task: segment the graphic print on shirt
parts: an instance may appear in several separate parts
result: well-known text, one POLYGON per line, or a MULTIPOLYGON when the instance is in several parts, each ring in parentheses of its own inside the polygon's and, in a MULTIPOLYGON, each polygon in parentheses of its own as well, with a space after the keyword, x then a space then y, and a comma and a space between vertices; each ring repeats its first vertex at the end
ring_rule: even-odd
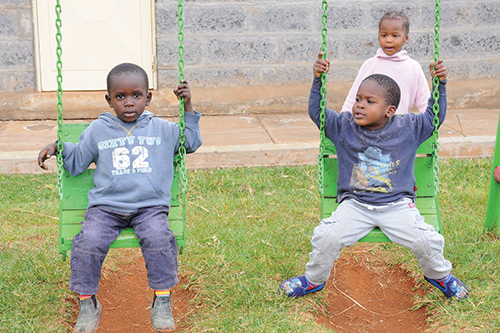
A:
POLYGON ((364 192, 368 192, 391 193, 394 185, 391 181, 390 175, 396 173, 396 170, 400 163, 400 161, 393 162, 391 159, 390 154, 382 154, 381 148, 373 147, 368 147, 364 153, 358 153, 359 164, 354 164, 351 176, 350 186, 353 188, 355 193, 364 192))
POLYGON ((149 155, 149 150, 154 146, 159 146, 161 143, 161 137, 128 136, 98 142, 98 148, 100 151, 111 149, 112 161, 113 168, 111 172, 113 176, 141 173, 151 173, 152 169, 149 165, 148 159, 149 155))

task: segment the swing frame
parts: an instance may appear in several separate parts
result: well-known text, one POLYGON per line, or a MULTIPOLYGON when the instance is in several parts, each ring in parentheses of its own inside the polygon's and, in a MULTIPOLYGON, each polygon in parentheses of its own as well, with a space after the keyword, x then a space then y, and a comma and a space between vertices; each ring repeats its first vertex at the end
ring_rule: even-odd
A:
MULTIPOLYGON (((90 168, 80 175, 73 177, 64 169, 62 155, 63 147, 62 142, 77 143, 82 132, 88 127, 91 123, 63 124, 62 83, 62 52, 61 43, 62 39, 61 28, 62 24, 60 0, 56 0, 56 16, 57 68, 58 72, 57 79, 58 84, 57 95, 58 99, 57 106, 58 115, 57 120, 58 127, 57 134, 58 139, 57 146, 58 150, 57 159, 58 190, 60 197, 60 210, 58 247, 63 259, 66 260, 67 252, 71 250, 73 237, 81 231, 81 222, 84 218, 88 203, 88 191, 94 187, 93 175, 94 169, 90 168)), ((171 198, 168 217, 169 227, 174 233, 180 254, 186 246, 186 203, 187 181, 185 158, 186 154, 185 143, 184 98, 179 98, 179 150, 174 160, 174 176, 171 191, 171 198)), ((178 1, 178 26, 179 30, 178 37, 179 44, 178 51, 179 59, 178 63, 179 73, 178 77, 179 85, 184 79, 184 63, 183 56, 184 52, 183 41, 184 37, 183 28, 184 24, 183 13, 183 0, 178 1)), ((110 248, 121 248, 140 247, 139 239, 135 234, 133 228, 129 227, 122 230, 116 240, 111 243, 110 248)))
POLYGON ((496 167, 500 165, 500 118, 499 116, 496 138, 495 149, 492 163, 492 167, 488 199, 487 205, 487 209, 485 219, 485 227, 486 231, 498 234, 500 234, 500 204, 498 204, 500 201, 500 184, 494 179, 493 174, 496 167))
MULTIPOLYGON (((416 154, 414 171, 417 191, 415 204, 421 215, 425 217, 426 223, 432 225, 437 232, 442 233, 442 228, 438 204, 439 184, 439 154, 438 130, 439 124, 439 102, 439 78, 433 77, 433 93, 434 103, 433 107, 434 117, 434 130, 432 136, 419 146, 416 154)), ((321 200, 321 219, 329 217, 338 206, 337 199, 337 185, 338 165, 335 147, 332 141, 326 137, 325 132, 326 86, 327 77, 324 72, 321 77, 322 84, 321 91, 322 98, 321 102, 320 127, 320 140, 318 160, 318 184, 321 200)), ((435 64, 439 58, 440 36, 440 0, 435 0, 434 52, 433 57, 435 64)), ((327 55, 327 18, 328 0, 322 0, 322 44, 323 60, 327 55)), ((390 242, 389 238, 377 227, 359 241, 363 242, 390 242)))

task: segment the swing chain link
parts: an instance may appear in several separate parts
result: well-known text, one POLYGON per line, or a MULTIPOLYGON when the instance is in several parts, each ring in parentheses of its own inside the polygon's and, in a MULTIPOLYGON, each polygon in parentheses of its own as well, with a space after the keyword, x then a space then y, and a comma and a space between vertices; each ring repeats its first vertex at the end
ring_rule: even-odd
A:
MULTIPOLYGON (((184 145, 185 141, 185 120, 184 115, 185 113, 184 98, 180 97, 179 100, 179 148, 175 164, 178 171, 179 181, 179 189, 182 201, 182 212, 183 218, 185 221, 186 211, 186 200, 185 198, 188 184, 186 166, 186 149, 184 145)), ((184 11, 183 0, 178 0, 178 39, 179 43, 178 50, 178 57, 179 55, 178 66, 179 72, 178 79, 180 85, 184 80, 184 61, 183 57, 184 53, 184 45, 183 47, 184 35, 183 30, 184 24, 183 13, 184 11)))
MULTIPOLYGON (((440 81, 438 77, 434 75, 433 82, 433 90, 432 94, 434 101, 433 107, 434 119, 433 117, 434 130, 432 135, 433 139, 432 156, 433 154, 433 164, 432 166, 434 170, 434 193, 436 196, 439 192, 439 156, 438 154, 440 146, 438 141, 439 135, 438 129, 439 125, 439 103, 438 103, 440 94, 438 89, 439 87, 440 81)), ((440 22, 441 0, 435 0, 435 8, 434 45, 434 52, 433 56, 434 64, 434 69, 435 71, 435 66, 440 57, 440 22)))
MULTIPOLYGON (((326 102, 327 89, 326 86, 327 81, 327 77, 326 73, 321 73, 321 87, 320 91, 321 95, 320 110, 320 142, 318 160, 318 189, 320 194, 323 195, 324 193, 324 166, 325 144, 326 137, 325 134, 326 102)), ((321 33, 322 37, 322 41, 321 50, 323 54, 322 58, 325 60, 327 57, 327 24, 328 18, 327 14, 328 4, 327 0, 322 0, 322 29, 321 33)))
POLYGON ((56 41, 57 45, 56 50, 57 60, 56 64, 57 70, 57 141, 57 153, 56 157, 57 161, 57 189, 61 200, 63 195, 62 186, 62 182, 64 171, 63 159, 62 155, 63 149, 63 135, 62 131, 63 123, 63 113, 62 115, 63 108, 62 97, 63 93, 62 86, 62 45, 61 47, 62 37, 61 29, 62 25, 61 14, 62 9, 60 4, 60 0, 57 0, 55 9, 56 15, 56 41))

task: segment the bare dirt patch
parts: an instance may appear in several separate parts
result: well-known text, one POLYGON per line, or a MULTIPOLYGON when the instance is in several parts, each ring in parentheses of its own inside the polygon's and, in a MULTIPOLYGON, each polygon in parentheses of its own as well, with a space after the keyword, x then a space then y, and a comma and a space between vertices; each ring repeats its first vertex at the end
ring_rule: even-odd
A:
MULTIPOLYGON (((146 271, 143 258, 139 249, 119 249, 128 253, 121 259, 113 258, 112 269, 104 267, 97 297, 102 304, 103 309, 98 332, 124 332, 135 333, 156 332, 150 325, 150 307, 153 296, 153 291, 148 285, 146 271)), ((197 308, 194 301, 197 294, 195 287, 189 286, 187 278, 179 274, 180 283, 173 289, 172 296, 173 315, 176 323, 176 332, 181 332, 187 329, 186 317, 197 308)), ((74 318, 73 326, 77 318, 74 318)))
POLYGON ((428 329, 426 310, 424 306, 412 311, 416 306, 415 295, 422 296, 424 292, 401 265, 389 265, 379 256, 374 255, 366 251, 367 245, 358 244, 355 248, 344 251, 335 264, 330 278, 324 289, 326 306, 322 307, 320 314, 316 315, 317 320, 325 326, 343 333, 357 332, 412 333, 422 332, 428 329))
MULTIPOLYGON (((318 310, 313 314, 319 323, 340 333, 376 332, 393 333, 419 333, 428 330, 426 310, 424 306, 412 311, 416 304, 415 295, 422 296, 424 292, 401 265, 388 265, 386 260, 367 251, 371 245, 360 244, 344 251, 333 268, 331 277, 323 291, 325 298, 318 310)), ((122 259, 113 260, 112 269, 104 267, 98 297, 103 305, 103 312, 98 332, 155 332, 150 325, 149 309, 152 298, 152 292, 147 283, 146 271, 140 251, 136 249, 120 249, 128 252, 122 259)), ((187 275, 181 276, 179 285, 174 289, 172 298, 174 316, 176 320, 177 332, 190 331, 186 319, 198 308, 195 299, 197 294, 195 286, 189 286, 187 275)))

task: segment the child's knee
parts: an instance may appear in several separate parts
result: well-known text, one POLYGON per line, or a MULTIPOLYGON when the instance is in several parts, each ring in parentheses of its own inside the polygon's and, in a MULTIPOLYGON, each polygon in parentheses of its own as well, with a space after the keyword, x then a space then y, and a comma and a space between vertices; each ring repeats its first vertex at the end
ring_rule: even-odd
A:
POLYGON ((110 245, 112 241, 104 237, 103 233, 96 230, 91 231, 82 232, 76 235, 73 240, 73 247, 79 251, 84 253, 93 254, 98 254, 107 253, 110 245))
POLYGON ((331 216, 322 220, 320 224, 314 229, 313 237, 311 242, 313 247, 322 251, 322 250, 331 251, 335 250, 339 251, 346 246, 350 246, 345 238, 342 231, 343 227, 340 222, 336 220, 335 216, 331 216))
POLYGON ((431 257, 436 255, 442 253, 444 246, 444 238, 442 235, 435 231, 433 227, 425 222, 423 218, 416 222, 415 227, 417 234, 411 247, 412 252, 418 257, 431 257))
POLYGON ((165 227, 163 228, 152 228, 148 230, 144 233, 139 236, 141 240, 141 248, 148 250, 165 250, 173 246, 176 246, 175 241, 175 236, 169 228, 165 227))

